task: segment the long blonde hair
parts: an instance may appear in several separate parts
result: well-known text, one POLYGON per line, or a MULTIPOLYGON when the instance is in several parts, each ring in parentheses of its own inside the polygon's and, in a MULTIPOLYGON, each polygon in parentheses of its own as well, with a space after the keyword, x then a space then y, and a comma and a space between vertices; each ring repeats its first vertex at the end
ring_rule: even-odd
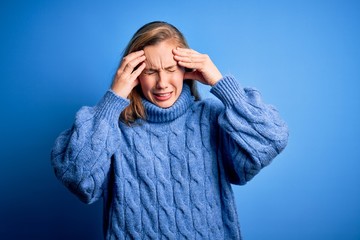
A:
MULTIPOLYGON (((186 40, 182 33, 174 26, 168 23, 160 21, 155 21, 144 25, 134 34, 124 51, 123 56, 126 56, 131 53, 137 51, 142 50, 145 46, 155 45, 163 41, 171 39, 176 41, 180 45, 178 47, 189 48, 186 40)), ((141 96, 142 92, 140 87, 138 84, 131 92, 128 96, 128 98, 130 101, 130 105, 124 109, 120 116, 121 120, 130 125, 132 123, 137 119, 146 119, 146 115, 141 96)), ((201 99, 197 90, 196 82, 191 80, 185 80, 185 83, 189 85, 191 90, 191 94, 195 97, 195 101, 201 99)))

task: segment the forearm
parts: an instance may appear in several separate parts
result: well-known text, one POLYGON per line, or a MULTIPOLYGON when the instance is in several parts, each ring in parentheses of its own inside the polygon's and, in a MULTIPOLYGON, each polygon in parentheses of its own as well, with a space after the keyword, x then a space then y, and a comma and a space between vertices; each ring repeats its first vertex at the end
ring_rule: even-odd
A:
POLYGON ((232 163, 228 165, 233 165, 240 178, 244 178, 242 182, 250 180, 260 169, 269 164, 273 158, 279 154, 284 149, 287 144, 288 134, 288 130, 287 126, 281 118, 275 108, 270 105, 266 104, 261 100, 259 92, 253 89, 243 89, 235 79, 230 77, 225 77, 212 88, 211 92, 216 96, 224 103, 225 107, 218 120, 223 132, 221 140, 227 144, 225 148, 232 163))
POLYGON ((119 136, 118 119, 121 111, 128 104, 126 100, 116 96, 111 92, 107 92, 98 104, 94 107, 84 107, 77 113, 75 122, 72 128, 62 133, 55 142, 51 155, 52 163, 55 173, 59 180, 83 201, 89 203, 100 197, 106 180, 110 165, 110 159, 116 148, 119 136))

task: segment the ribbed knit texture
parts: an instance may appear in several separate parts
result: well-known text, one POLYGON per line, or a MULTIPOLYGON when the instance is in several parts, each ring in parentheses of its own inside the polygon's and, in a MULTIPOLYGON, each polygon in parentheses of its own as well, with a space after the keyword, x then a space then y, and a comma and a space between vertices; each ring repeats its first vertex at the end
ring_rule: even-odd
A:
POLYGON ((147 120, 138 120, 135 125, 130 126, 118 121, 121 111, 129 104, 128 100, 119 97, 109 90, 95 107, 83 107, 77 114, 75 122, 72 128, 64 132, 57 138, 52 153, 52 164, 58 179, 84 202, 91 203, 102 197, 104 201, 104 239, 241 239, 240 229, 233 195, 230 184, 245 184, 286 147, 288 135, 286 124, 280 119, 276 110, 271 106, 263 103, 258 92, 252 89, 243 89, 233 77, 225 77, 210 90, 220 101, 213 99, 195 102, 191 96, 189 87, 185 84, 179 98, 171 108, 161 109, 144 99, 143 103, 146 109, 147 120))

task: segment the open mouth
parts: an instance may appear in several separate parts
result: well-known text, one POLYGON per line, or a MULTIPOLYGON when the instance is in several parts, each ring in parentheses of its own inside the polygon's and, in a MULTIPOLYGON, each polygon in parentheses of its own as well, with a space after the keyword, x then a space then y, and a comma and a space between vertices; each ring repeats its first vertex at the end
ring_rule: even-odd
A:
POLYGON ((169 92, 165 93, 153 93, 154 96, 157 101, 165 101, 171 98, 172 94, 172 92, 169 92))

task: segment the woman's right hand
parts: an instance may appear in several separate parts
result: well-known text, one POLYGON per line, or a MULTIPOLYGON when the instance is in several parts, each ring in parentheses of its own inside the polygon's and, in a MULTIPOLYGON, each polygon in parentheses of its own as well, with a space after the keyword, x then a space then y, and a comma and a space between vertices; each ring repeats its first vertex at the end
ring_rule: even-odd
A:
POLYGON ((146 58, 143 50, 139 50, 141 51, 133 52, 124 57, 116 74, 112 83, 111 89, 120 97, 127 98, 130 93, 135 86, 139 83, 138 77, 144 69, 146 65, 144 61, 146 58))

